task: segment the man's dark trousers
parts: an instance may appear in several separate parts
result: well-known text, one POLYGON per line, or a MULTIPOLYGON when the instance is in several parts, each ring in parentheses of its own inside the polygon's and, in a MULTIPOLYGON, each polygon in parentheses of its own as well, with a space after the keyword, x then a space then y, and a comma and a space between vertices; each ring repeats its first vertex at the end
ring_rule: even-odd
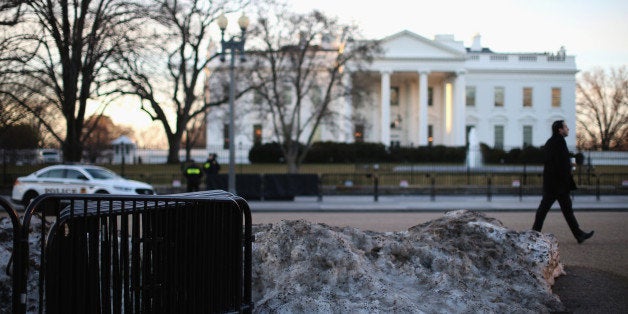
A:
POLYGON ((562 212, 569 227, 572 232, 576 237, 580 235, 580 231, 578 223, 573 211, 571 198, 569 193, 562 193, 564 194, 552 195, 548 195, 544 194, 540 204, 537 210, 534 224, 532 229, 540 232, 547 214, 556 200, 558 201, 562 212))

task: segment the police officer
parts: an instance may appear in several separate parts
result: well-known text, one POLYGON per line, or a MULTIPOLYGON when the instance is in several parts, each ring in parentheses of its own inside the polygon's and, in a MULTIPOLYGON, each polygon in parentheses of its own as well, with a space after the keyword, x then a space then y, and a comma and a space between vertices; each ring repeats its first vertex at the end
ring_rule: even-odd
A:
POLYGON ((201 177, 202 179, 203 174, 200 167, 192 159, 189 165, 185 168, 184 174, 186 178, 187 184, 187 192, 199 191, 200 187, 201 177))
POLYGON ((217 155, 213 153, 211 153, 206 161, 203 165, 203 171, 206 177, 206 187, 209 191, 212 186, 213 176, 219 173, 220 169, 220 166, 216 159, 217 155))

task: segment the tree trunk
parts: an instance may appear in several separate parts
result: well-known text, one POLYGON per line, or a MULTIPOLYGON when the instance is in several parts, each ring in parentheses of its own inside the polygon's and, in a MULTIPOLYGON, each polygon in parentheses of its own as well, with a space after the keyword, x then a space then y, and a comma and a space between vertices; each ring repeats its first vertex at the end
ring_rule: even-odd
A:
POLYGON ((169 145, 167 163, 170 164, 179 164, 180 160, 179 159, 179 152, 181 144, 181 137, 177 137, 176 135, 172 135, 168 137, 169 139, 169 145))
POLYGON ((76 131, 71 124, 68 124, 68 130, 66 134, 66 138, 62 144, 63 158, 64 162, 80 162, 82 158, 82 151, 83 145, 80 140, 80 132, 76 132, 76 131))
POLYGON ((288 174, 298 174, 299 172, 299 166, 297 162, 298 158, 298 151, 299 150, 295 151, 291 149, 286 152, 284 157, 286 162, 288 174))
POLYGON ((190 140, 190 135, 188 131, 186 131, 185 151, 185 160, 188 161, 192 159, 191 156, 191 151, 193 144, 190 140))

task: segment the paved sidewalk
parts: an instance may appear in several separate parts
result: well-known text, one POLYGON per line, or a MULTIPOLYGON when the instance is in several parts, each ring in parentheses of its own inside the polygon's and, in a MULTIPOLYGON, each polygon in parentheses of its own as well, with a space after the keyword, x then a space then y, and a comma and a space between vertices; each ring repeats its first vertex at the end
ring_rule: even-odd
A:
MULTIPOLYGON (((451 210, 465 209, 483 211, 536 211, 542 196, 525 196, 520 199, 518 196, 494 196, 489 200, 484 196, 471 195, 467 196, 450 196, 440 195, 433 200, 428 196, 380 196, 376 202, 373 196, 324 196, 320 202, 317 197, 296 197, 294 201, 248 201, 251 211, 258 212, 285 212, 289 211, 302 212, 370 212, 374 211, 397 212, 439 212, 451 210)), ((601 195, 599 202, 595 196, 582 196, 578 195, 573 197, 573 206, 575 211, 628 211, 628 196, 609 196, 601 195)), ((557 201, 552 208, 559 208, 557 201)))

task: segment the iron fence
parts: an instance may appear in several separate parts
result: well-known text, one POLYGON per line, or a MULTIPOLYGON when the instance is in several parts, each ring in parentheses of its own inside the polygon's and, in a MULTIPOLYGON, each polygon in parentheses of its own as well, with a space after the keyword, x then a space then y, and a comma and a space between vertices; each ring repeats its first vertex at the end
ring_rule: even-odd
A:
MULTIPOLYGON (((493 195, 513 195, 521 198, 527 195, 541 195, 543 181, 541 172, 484 172, 472 171, 459 173, 441 172, 415 172, 411 173, 385 172, 374 172, 324 174, 320 176, 321 190, 319 199, 327 195, 373 195, 376 201, 379 195, 430 195, 432 200, 438 195, 453 195, 457 194, 476 195, 486 195, 489 201, 493 195)), ((601 175, 590 174, 586 177, 576 178, 578 189, 572 194, 579 195, 595 195, 599 201, 601 195, 628 195, 628 173, 610 173, 601 175)))
MULTIPOLYGON (((165 196, 138 196, 46 194, 38 197, 26 208, 21 226, 17 220, 13 261, 13 313, 22 313, 34 307, 26 302, 37 302, 36 311, 42 313, 163 313, 251 312, 253 306, 251 298, 252 221, 248 204, 242 199, 225 192, 216 190, 165 196), (40 244, 34 251, 39 253, 39 269, 33 268, 24 271, 18 268, 27 264, 34 256, 29 256, 28 229, 39 234, 40 244), (25 291, 28 271, 36 273, 38 291, 25 291), (41 228, 30 228, 34 216, 42 219, 41 228)), ((1 206, 10 209, 9 204, 2 202, 1 206)))

